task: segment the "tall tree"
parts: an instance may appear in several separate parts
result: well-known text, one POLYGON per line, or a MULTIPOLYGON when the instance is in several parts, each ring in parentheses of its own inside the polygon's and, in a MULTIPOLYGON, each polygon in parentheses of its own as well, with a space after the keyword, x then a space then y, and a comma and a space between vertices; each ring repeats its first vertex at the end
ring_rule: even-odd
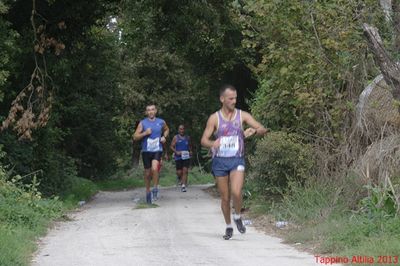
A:
POLYGON ((256 93, 252 108, 256 115, 270 126, 277 129, 284 128, 308 134, 314 138, 316 135, 330 142, 341 137, 352 111, 352 102, 355 102, 365 83, 377 70, 370 66, 370 59, 365 57, 367 46, 361 34, 362 23, 367 19, 383 22, 383 17, 378 1, 354 1, 337 0, 333 1, 236 1, 236 19, 241 24, 244 38, 242 45, 246 52, 249 64, 260 85, 256 93))
POLYGON ((33 140, 29 142, 17 140, 11 131, 3 131, 1 139, 7 153, 7 163, 14 166, 14 170, 21 174, 37 173, 42 181, 41 186, 49 194, 66 188, 71 177, 78 174, 85 177, 98 178, 108 175, 115 167, 122 145, 120 137, 115 134, 116 123, 114 118, 118 113, 118 106, 122 103, 117 84, 119 77, 119 61, 115 56, 118 52, 118 37, 106 27, 110 16, 116 13, 117 1, 102 1, 81 1, 77 3, 58 1, 34 1, 34 20, 36 29, 33 33, 31 17, 32 5, 22 1, 11 1, 9 11, 5 17, 20 37, 16 45, 18 53, 14 61, 16 72, 10 73, 9 82, 3 104, 0 107, 1 114, 5 115, 21 88, 28 84, 36 62, 33 55, 41 55, 40 66, 45 67, 50 78, 53 91, 51 115, 45 128, 35 130, 32 134, 33 140), (39 46, 33 37, 39 35, 39 46))
MULTIPOLYGON (((243 64, 237 54, 241 39, 239 28, 230 18, 229 1, 173 1, 124 1, 120 19, 123 30, 122 41, 122 59, 124 63, 123 79, 121 86, 124 91, 126 106, 124 121, 129 125, 141 119, 146 102, 156 102, 161 110, 160 115, 165 117, 174 131, 180 123, 186 123, 192 125, 189 130, 195 141, 199 140, 202 129, 209 114, 218 108, 218 88, 234 67, 243 64)), ((246 91, 247 87, 243 86, 238 89, 246 91)))

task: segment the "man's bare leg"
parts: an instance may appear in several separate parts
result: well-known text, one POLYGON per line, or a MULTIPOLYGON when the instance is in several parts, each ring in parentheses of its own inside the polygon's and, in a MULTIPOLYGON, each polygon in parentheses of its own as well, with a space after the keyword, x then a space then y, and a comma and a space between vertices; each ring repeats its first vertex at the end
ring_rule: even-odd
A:
POLYGON ((151 169, 153 184, 153 199, 156 200, 158 199, 158 192, 159 176, 158 167, 160 162, 157 160, 152 160, 152 165, 151 169))
POLYGON ((236 215, 241 213, 242 203, 242 190, 244 182, 244 172, 242 171, 233 171, 230 173, 231 193, 233 201, 233 205, 235 210, 236 215))
POLYGON ((147 204, 151 204, 152 203, 151 198, 150 186, 151 184, 151 168, 149 168, 144 170, 144 179, 146 190, 146 200, 147 204))
POLYGON ((151 180, 151 168, 147 169, 145 169, 144 172, 144 180, 146 189, 146 193, 149 192, 150 192, 151 180))
POLYGON ((182 172, 182 191, 185 192, 186 192, 186 189, 188 177, 188 169, 187 167, 183 167, 182 172))
POLYGON ((244 181, 244 171, 239 171, 235 170, 237 171, 231 171, 230 175, 231 189, 231 190, 235 212, 233 217, 236 225, 240 233, 245 233, 246 229, 241 218, 242 198, 242 189, 244 181))
POLYGON ((176 170, 177 176, 179 179, 179 183, 182 184, 182 169, 178 169, 180 170, 176 170))
POLYGON ((226 240, 228 240, 232 237, 233 233, 233 229, 231 224, 230 205, 230 198, 229 181, 229 177, 227 176, 224 176, 220 177, 216 177, 218 187, 221 199, 221 207, 226 224, 226 228, 225 235, 222 237, 226 240))

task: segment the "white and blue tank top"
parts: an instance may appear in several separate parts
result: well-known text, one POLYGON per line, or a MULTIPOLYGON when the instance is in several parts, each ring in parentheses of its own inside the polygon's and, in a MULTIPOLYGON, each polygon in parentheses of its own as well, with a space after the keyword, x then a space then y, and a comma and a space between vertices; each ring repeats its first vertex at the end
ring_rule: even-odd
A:
POLYGON ((233 119, 229 121, 223 117, 221 110, 217 112, 218 121, 218 125, 217 129, 215 133, 215 137, 220 139, 220 145, 217 149, 213 149, 213 157, 223 157, 227 158, 232 157, 244 157, 244 135, 242 125, 241 109, 235 109, 235 113, 233 119))
POLYGON ((142 152, 162 152, 163 150, 162 144, 160 141, 161 138, 163 133, 163 128, 165 124, 165 120, 158 118, 153 119, 155 120, 151 120, 148 118, 144 118, 141 122, 143 129, 143 131, 145 131, 149 128, 151 128, 152 132, 150 135, 145 136, 142 140, 141 146, 142 148, 142 152))
POLYGON ((189 146, 189 137, 187 136, 182 136, 178 134, 176 136, 177 142, 176 140, 175 150, 181 152, 181 155, 174 155, 174 160, 185 160, 190 159, 189 146))

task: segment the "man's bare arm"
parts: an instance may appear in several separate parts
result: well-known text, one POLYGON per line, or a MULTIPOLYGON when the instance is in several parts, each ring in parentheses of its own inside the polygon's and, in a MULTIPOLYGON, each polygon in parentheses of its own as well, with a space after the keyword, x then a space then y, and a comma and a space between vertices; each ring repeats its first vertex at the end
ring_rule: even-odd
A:
POLYGON ((267 133, 267 129, 260 123, 253 118, 252 115, 246 112, 242 111, 242 118, 243 122, 250 126, 250 128, 246 129, 244 133, 246 138, 251 136, 255 134, 259 136, 262 136, 266 134, 267 133))
POLYGON ((207 124, 202 136, 201 141, 201 145, 208 148, 217 147, 219 146, 219 140, 213 141, 210 140, 211 137, 216 127, 217 122, 217 118, 215 114, 214 114, 210 116, 207 122, 207 124))
POLYGON ((151 134, 151 128, 149 128, 145 131, 143 132, 142 133, 143 129, 142 123, 139 123, 134 133, 133 138, 134 141, 138 141, 142 139, 144 137, 151 134))
POLYGON ((177 152, 175 148, 177 140, 176 136, 174 136, 171 143, 170 148, 176 155, 177 153, 177 152))
POLYGON ((169 128, 165 122, 164 123, 163 130, 163 134, 161 138, 161 143, 165 143, 166 141, 167 136, 168 138, 169 132, 169 128))
POLYGON ((192 144, 191 139, 192 138, 188 137, 189 147, 189 152, 191 156, 192 154, 192 144))

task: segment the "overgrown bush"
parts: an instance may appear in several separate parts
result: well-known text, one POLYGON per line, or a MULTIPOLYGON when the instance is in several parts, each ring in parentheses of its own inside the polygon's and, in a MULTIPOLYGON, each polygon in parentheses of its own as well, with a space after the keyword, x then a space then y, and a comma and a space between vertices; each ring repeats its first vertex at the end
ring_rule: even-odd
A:
MULTIPOLYGON (((2 136, 0 140, 0 145, 4 145, 4 150, 7 155, 0 158, 0 162, 4 165, 8 165, 10 169, 10 175, 15 176, 19 175, 23 177, 20 182, 26 184, 30 184, 35 173, 37 178, 39 190, 46 196, 57 195, 71 187, 72 178, 77 177, 77 168, 75 163, 75 159, 69 156, 63 151, 60 148, 64 134, 62 130, 52 127, 49 127, 36 131, 34 135, 36 138, 31 141, 22 141, 18 140, 17 136, 11 132, 2 132, 2 136)), ((52 120, 50 124, 54 123, 52 120)))
POLYGON ((43 222, 51 218, 55 218, 61 215, 62 211, 62 203, 56 199, 43 199, 41 194, 38 190, 36 180, 33 184, 25 185, 19 184, 20 178, 19 176, 14 177, 10 180, 3 168, 0 168, 0 222, 1 224, 11 228, 18 226, 23 226, 31 229, 35 229, 43 224, 43 222))
MULTIPOLYGON (((0 265, 28 265, 31 254, 34 250, 35 246, 36 237, 44 233, 50 221, 61 216, 63 211, 62 202, 56 198, 50 199, 43 199, 41 194, 38 190, 38 184, 35 177, 34 182, 30 184, 25 184, 21 182, 21 176, 10 177, 0 163, 0 255, 0 265)), ((0 158, 1 156, 1 146, 0 148, 0 158)))
POLYGON ((293 134, 289 134, 282 132, 274 132, 269 134, 263 139, 257 143, 255 153, 249 158, 250 168, 250 172, 249 177, 257 183, 257 188, 261 194, 272 190, 273 192, 287 190, 289 182, 297 182, 304 183, 311 175, 314 162, 313 161, 311 148, 309 145, 303 144, 297 136, 293 134))

